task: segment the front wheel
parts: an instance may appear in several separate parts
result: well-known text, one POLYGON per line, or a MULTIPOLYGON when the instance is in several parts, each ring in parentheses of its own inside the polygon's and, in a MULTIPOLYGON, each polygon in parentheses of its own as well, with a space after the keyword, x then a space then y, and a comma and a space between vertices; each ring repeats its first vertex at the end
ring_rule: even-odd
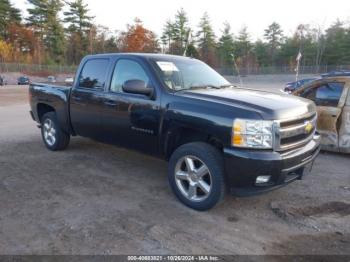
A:
POLYGON ((180 201, 189 207, 201 211, 208 210, 214 206, 223 199, 225 191, 224 174, 224 170, 222 156, 216 148, 208 144, 200 142, 186 144, 181 146, 173 153, 169 162, 169 169, 168 174, 169 182, 174 193, 180 201))
POLYGON ((56 113, 54 112, 49 112, 43 115, 41 122, 41 130, 42 138, 47 148, 52 151, 63 150, 68 146, 70 139, 70 135, 65 132, 61 129, 57 120, 56 113))

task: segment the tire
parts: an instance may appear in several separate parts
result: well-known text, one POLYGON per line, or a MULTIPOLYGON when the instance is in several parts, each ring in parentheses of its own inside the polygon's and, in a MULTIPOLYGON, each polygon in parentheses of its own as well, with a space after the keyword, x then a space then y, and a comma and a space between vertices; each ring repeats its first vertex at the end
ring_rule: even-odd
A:
POLYGON ((223 200, 225 193, 225 189, 224 168, 222 154, 214 147, 206 143, 200 142, 195 142, 180 146, 172 155, 169 162, 168 176, 169 182, 173 192, 182 203, 191 208, 200 211, 209 210, 223 200))
POLYGON ((66 149, 69 144, 70 140, 70 135, 62 130, 57 120, 56 113, 54 112, 49 112, 45 114, 44 115, 41 120, 41 133, 43 141, 45 145, 49 150, 53 151, 57 151, 66 149))

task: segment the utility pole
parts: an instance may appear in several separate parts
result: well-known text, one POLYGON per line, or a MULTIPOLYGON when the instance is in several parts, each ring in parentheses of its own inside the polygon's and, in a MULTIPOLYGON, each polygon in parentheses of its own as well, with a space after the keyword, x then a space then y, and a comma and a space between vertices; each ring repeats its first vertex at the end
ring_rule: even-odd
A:
POLYGON ((235 70, 236 69, 240 83, 240 86, 243 87, 243 82, 241 77, 239 68, 236 62, 236 60, 234 54, 232 54, 233 62, 235 70))
POLYGON ((299 51, 299 52, 296 59, 297 63, 296 70, 296 81, 298 81, 299 75, 300 63, 301 57, 302 59, 302 54, 300 50, 299 51))
POLYGON ((303 25, 299 25, 298 27, 298 31, 300 39, 299 46, 299 51, 297 57, 296 56, 297 66, 295 70, 296 72, 296 81, 298 81, 299 75, 300 65, 300 61, 302 57, 302 47, 303 47, 302 43, 303 39, 304 27, 303 25))
POLYGON ((191 34, 191 29, 189 29, 187 35, 187 39, 186 44, 184 50, 183 56, 186 56, 187 50, 189 44, 192 40, 191 37, 192 39, 191 34))

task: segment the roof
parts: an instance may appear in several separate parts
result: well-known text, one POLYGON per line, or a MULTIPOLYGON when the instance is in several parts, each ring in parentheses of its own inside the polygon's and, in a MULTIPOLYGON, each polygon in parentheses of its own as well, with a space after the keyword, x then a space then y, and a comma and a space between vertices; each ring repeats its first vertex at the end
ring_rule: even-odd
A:
POLYGON ((348 70, 340 70, 338 71, 333 71, 326 73, 320 75, 324 78, 327 77, 347 76, 350 76, 350 71, 348 70))
POLYGON ((129 57, 132 56, 136 57, 140 57, 148 59, 163 60, 161 59, 170 60, 185 60, 192 59, 194 58, 189 57, 174 55, 165 54, 155 53, 107 53, 103 54, 100 54, 90 55, 87 57, 103 57, 108 56, 106 57, 117 56, 125 56, 129 57))

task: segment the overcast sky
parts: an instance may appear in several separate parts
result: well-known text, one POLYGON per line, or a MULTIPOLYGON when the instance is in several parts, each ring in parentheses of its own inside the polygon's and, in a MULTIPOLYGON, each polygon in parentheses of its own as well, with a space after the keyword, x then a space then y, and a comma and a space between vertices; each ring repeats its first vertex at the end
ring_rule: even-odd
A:
MULTIPOLYGON (((95 16, 95 22, 108 27, 112 30, 123 30, 126 24, 132 22, 135 17, 139 17, 143 21, 145 26, 160 35, 165 21, 169 18, 173 18, 177 10, 183 7, 189 16, 191 25, 196 28, 200 18, 206 10, 209 13, 213 27, 217 35, 220 35, 222 26, 225 20, 231 24, 234 33, 237 33, 242 26, 246 25, 253 39, 261 38, 266 27, 274 21, 280 23, 286 35, 291 35, 299 23, 306 23, 326 27, 333 23, 337 18, 344 21, 350 22, 350 0, 335 0, 331 1, 319 0, 254 0, 242 0, 238 1, 230 0, 172 0, 94 0, 84 0, 89 6, 91 15, 95 16)), ((29 5, 26 0, 11 0, 17 7, 25 10, 29 5)))

